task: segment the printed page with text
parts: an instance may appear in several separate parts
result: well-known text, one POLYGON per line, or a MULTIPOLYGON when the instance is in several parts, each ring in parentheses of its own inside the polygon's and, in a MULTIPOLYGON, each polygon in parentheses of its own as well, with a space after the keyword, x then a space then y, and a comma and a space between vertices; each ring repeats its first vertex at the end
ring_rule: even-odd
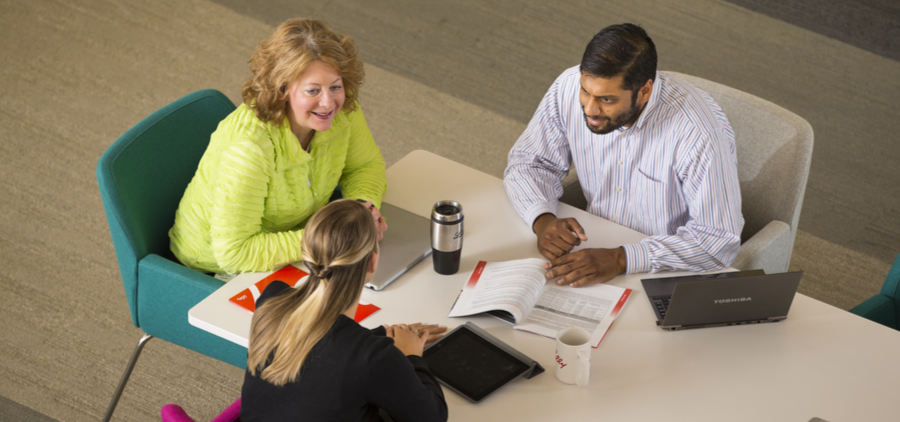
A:
POLYGON ((460 294, 448 317, 459 317, 494 311, 508 311, 513 317, 516 329, 554 338, 559 330, 573 326, 583 328, 592 334, 592 346, 597 347, 631 294, 631 290, 609 284, 598 284, 577 288, 556 285, 553 280, 545 280, 543 265, 546 260, 528 259, 491 263, 479 262, 460 294))

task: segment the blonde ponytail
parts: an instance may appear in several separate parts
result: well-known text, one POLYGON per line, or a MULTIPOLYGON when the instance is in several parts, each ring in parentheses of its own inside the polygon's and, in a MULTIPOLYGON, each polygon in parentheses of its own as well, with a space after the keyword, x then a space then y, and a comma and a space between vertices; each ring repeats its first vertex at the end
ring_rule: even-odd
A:
POLYGON ((277 386, 293 382, 299 378, 303 364, 314 346, 325 336, 339 316, 357 300, 365 282, 366 272, 377 246, 377 231, 370 213, 361 203, 350 200, 341 200, 330 203, 318 211, 307 223, 302 244, 304 263, 310 271, 310 277, 302 286, 269 299, 258 309, 253 317, 248 354, 248 371, 277 386))

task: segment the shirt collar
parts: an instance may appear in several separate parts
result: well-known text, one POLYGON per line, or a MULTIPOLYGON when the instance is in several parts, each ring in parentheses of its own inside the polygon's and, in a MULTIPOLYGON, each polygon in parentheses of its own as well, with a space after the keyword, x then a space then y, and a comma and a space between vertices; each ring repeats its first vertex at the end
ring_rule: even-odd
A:
MULTIPOLYGON (((650 115, 654 113, 657 105, 661 89, 661 75, 657 71, 653 84, 650 98, 646 104, 639 118, 629 129, 634 128, 642 128, 645 122, 652 117, 650 115)), ((624 130, 628 129, 620 128, 624 130)))

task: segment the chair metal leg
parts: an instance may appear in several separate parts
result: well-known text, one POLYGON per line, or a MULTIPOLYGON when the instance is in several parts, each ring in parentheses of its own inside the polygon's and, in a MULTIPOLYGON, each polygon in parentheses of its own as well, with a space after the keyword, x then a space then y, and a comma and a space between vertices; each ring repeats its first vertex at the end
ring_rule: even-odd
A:
POLYGON ((101 422, 109 422, 121 396, 138 358, 144 346, 153 336, 145 334, 136 345, 120 380, 117 388, 109 404, 106 412, 101 422))

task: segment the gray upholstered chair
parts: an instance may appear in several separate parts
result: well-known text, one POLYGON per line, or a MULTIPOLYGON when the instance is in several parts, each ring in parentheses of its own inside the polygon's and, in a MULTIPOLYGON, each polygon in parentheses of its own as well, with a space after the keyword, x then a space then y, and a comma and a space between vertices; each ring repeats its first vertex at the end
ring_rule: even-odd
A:
MULTIPOLYGON (((735 89, 693 76, 672 72, 665 73, 684 80, 707 92, 720 106, 728 117, 736 138, 739 178, 742 197, 742 212, 745 219, 745 225, 741 236, 742 244, 738 255, 731 266, 738 269, 762 269, 769 273, 784 272, 788 270, 810 166, 813 144, 813 131, 808 122, 795 114, 775 104, 735 89)), ((576 179, 571 173, 564 183, 565 188, 562 202, 584 209, 586 204, 576 179)))

